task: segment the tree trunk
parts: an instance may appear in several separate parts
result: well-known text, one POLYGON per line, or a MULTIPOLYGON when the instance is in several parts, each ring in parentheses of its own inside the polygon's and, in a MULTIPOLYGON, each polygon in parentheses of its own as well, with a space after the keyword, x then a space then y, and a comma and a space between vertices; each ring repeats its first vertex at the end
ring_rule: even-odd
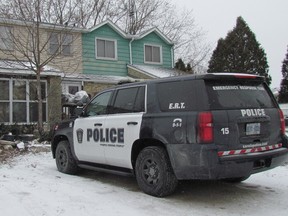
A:
POLYGON ((43 102, 41 91, 42 93, 41 88, 41 79, 40 81, 41 68, 37 68, 37 76, 36 74, 37 78, 37 91, 38 107, 38 129, 40 136, 43 134, 43 105, 42 100, 43 102))

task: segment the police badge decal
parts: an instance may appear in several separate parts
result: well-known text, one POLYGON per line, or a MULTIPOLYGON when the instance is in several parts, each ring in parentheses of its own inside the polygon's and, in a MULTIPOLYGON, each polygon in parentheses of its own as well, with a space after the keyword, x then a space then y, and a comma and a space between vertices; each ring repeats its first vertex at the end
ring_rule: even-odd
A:
POLYGON ((82 143, 83 141, 83 130, 81 129, 77 129, 76 133, 77 137, 78 143, 82 143))

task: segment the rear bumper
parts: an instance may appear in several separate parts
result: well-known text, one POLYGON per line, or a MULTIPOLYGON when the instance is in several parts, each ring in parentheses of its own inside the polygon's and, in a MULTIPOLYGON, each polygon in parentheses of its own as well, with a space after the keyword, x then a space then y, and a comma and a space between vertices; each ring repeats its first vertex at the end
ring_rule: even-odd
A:
POLYGON ((216 146, 212 144, 210 145, 197 145, 185 144, 181 145, 177 144, 171 144, 167 146, 168 152, 173 169, 176 176, 179 180, 183 179, 209 179, 213 180, 229 178, 245 177, 255 173, 271 169, 283 164, 288 160, 288 149, 283 147, 278 149, 262 152, 252 153, 240 155, 231 155, 220 157, 219 158, 216 146))

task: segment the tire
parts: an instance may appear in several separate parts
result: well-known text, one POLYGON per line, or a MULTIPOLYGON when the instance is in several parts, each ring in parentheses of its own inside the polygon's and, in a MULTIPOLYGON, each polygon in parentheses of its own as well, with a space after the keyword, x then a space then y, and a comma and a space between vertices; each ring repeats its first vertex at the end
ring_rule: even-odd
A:
POLYGON ((245 177, 231 178, 223 179, 222 181, 229 183, 236 183, 234 184, 241 183, 243 181, 247 180, 250 176, 243 176, 245 177))
POLYGON ((56 159, 56 164, 59 171, 63 173, 70 174, 75 174, 78 170, 77 164, 75 160, 72 155, 70 147, 68 141, 62 141, 57 145, 55 157, 56 159))
POLYGON ((142 150, 138 156, 136 162, 135 170, 137 182, 141 190, 147 194, 158 197, 163 197, 172 194, 177 187, 178 181, 172 169, 167 152, 164 148, 156 146, 150 146, 152 147, 147 147, 142 150))

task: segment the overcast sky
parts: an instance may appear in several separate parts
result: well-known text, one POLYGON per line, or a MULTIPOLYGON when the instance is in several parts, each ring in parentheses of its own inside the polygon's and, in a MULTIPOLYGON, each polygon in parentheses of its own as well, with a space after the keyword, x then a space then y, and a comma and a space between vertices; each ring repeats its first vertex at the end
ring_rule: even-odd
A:
POLYGON ((192 15, 195 19, 196 23, 206 32, 207 41, 211 43, 213 51, 216 47, 218 39, 226 37, 227 33, 235 27, 237 17, 242 16, 256 36, 257 41, 259 42, 266 52, 269 66, 269 73, 272 77, 272 83, 270 87, 280 87, 280 84, 282 76, 281 72, 282 62, 287 52, 288 38, 288 0, 210 0, 173 0, 178 7, 182 6, 190 10, 193 10, 192 15))

